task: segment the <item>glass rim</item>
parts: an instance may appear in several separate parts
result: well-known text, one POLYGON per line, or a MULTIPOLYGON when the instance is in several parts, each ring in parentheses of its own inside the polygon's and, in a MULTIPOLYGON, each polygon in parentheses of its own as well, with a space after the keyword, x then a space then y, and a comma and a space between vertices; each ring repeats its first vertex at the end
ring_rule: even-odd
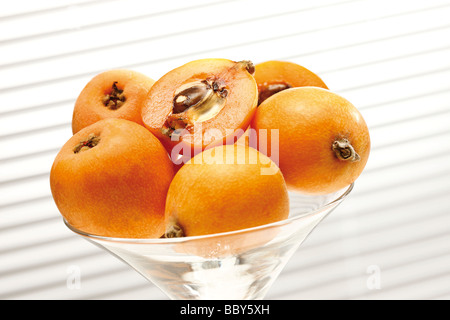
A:
POLYGON ((139 244, 155 244, 166 245, 184 242, 206 239, 210 239, 216 237, 222 237, 240 234, 286 225, 292 222, 315 214, 341 201, 347 197, 354 187, 354 183, 351 183, 350 185, 340 190, 345 190, 340 196, 312 211, 297 215, 278 221, 253 227, 242 229, 219 233, 195 236, 189 236, 174 238, 135 238, 115 237, 111 237, 93 234, 78 229, 73 226, 63 217, 63 221, 68 228, 75 233, 87 238, 100 241, 139 244))

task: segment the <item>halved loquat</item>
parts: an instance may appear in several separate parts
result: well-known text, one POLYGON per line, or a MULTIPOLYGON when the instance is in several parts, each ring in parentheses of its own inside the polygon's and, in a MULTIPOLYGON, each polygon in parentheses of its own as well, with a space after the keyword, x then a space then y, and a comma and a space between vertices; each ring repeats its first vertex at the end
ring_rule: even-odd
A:
POLYGON ((258 150, 270 156, 279 166, 284 176, 289 189, 305 193, 316 194, 330 193, 345 187, 355 181, 363 171, 370 153, 370 138, 368 128, 360 112, 347 100, 339 95, 328 90, 316 87, 301 87, 287 89, 272 96, 266 100, 259 106, 251 125, 252 129, 258 138, 258 150))
POLYGON ((181 154, 186 162, 192 155, 201 151, 208 147, 234 142, 238 135, 242 134, 249 124, 256 108, 258 96, 257 86, 253 77, 254 67, 250 61, 241 61, 237 62, 225 59, 200 59, 188 63, 170 71, 162 77, 154 84, 149 92, 142 111, 142 118, 145 125, 152 133, 160 139, 175 160, 181 154))
POLYGON ((88 233, 102 236, 136 238, 159 238, 164 232, 164 210, 167 191, 174 174, 174 169, 165 149, 156 137, 142 126, 128 120, 111 118, 99 121, 81 130, 68 140, 55 158, 50 174, 51 193, 60 212, 69 224, 76 228, 88 233))
POLYGON ((88 82, 77 98, 74 108, 72 120, 72 130, 74 134, 83 128, 105 118, 119 118, 129 120, 142 125, 141 112, 142 105, 150 88, 153 84, 154 80, 141 73, 130 70, 119 69, 106 71, 97 75, 88 82))

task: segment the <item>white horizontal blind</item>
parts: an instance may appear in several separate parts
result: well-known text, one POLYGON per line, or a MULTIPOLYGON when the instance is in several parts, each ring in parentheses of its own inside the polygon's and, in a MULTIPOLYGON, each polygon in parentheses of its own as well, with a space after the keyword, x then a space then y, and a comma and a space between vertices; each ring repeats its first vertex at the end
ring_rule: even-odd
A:
POLYGON ((294 255, 269 292, 267 299, 450 299, 450 89, 450 2, 446 0, 399 0, 237 1, 193 1, 95 0, 35 1, 17 0, 3 3, 0 17, 0 299, 167 299, 160 290, 115 258, 71 233, 64 225, 51 197, 49 186, 49 169, 58 150, 71 136, 70 123, 74 101, 85 84, 96 74, 104 70, 121 67, 137 70, 157 79, 171 69, 191 60, 212 57, 222 57, 237 60, 250 59, 256 63, 276 59, 296 62, 318 73, 332 90, 344 96, 360 109, 369 126, 372 140, 372 152, 365 171, 358 180, 351 196, 320 225, 294 255), (71 290, 66 283, 72 267, 81 270, 81 288, 71 290), (380 287, 371 287, 370 280, 374 270, 380 273, 380 287))

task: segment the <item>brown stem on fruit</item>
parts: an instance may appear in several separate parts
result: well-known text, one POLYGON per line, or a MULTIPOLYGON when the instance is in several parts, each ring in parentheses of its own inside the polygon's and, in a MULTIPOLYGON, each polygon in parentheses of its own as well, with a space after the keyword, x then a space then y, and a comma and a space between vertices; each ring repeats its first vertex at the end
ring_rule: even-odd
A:
POLYGON ((112 110, 116 110, 121 107, 124 103, 126 99, 124 93, 123 95, 123 90, 118 89, 117 85, 118 81, 114 81, 112 86, 112 90, 109 94, 105 94, 102 101, 105 106, 109 109, 112 110))
POLYGON ((88 139, 82 141, 74 147, 73 151, 75 154, 80 152, 81 151, 85 151, 90 149, 96 146, 100 142, 100 138, 91 133, 88 137, 88 139))
POLYGON ((335 140, 332 145, 332 148, 336 155, 340 160, 355 162, 360 160, 360 156, 358 155, 353 147, 347 139, 343 138, 344 139, 335 140))
POLYGON ((255 71, 255 67, 252 61, 248 60, 244 60, 236 63, 236 65, 239 65, 244 67, 247 71, 248 72, 252 75, 254 75, 255 71))
POLYGON ((181 227, 177 224, 171 224, 166 230, 165 234, 165 238, 173 238, 184 237, 184 233, 181 227))
POLYGON ((289 84, 284 82, 279 82, 281 83, 275 83, 267 84, 260 90, 259 94, 258 105, 259 105, 265 100, 271 96, 279 92, 293 87, 289 84))

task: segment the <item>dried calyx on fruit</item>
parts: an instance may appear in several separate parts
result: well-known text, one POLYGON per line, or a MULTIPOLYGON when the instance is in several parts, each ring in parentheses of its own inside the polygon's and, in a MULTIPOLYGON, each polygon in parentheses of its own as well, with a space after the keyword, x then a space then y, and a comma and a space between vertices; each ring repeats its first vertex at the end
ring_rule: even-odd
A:
POLYGON ((332 145, 332 148, 336 155, 340 160, 355 162, 360 160, 360 157, 353 147, 347 139, 338 139, 340 140, 335 140, 332 145))
POLYGON ((176 238, 183 237, 185 236, 183 231, 181 227, 177 224, 171 224, 167 229, 164 235, 165 238, 176 238))
POLYGON ((179 130, 186 129, 191 130, 195 123, 200 123, 211 119, 218 115, 225 106, 227 98, 229 94, 229 89, 224 79, 224 73, 233 72, 233 69, 239 68, 243 68, 253 75, 255 69, 253 63, 249 61, 241 61, 235 63, 233 67, 218 75, 209 75, 206 77, 189 79, 174 91, 173 107, 164 124, 160 132, 170 137, 179 130))
POLYGON ((112 91, 104 95, 102 102, 107 108, 111 110, 115 110, 121 107, 124 103, 126 99, 124 93, 123 95, 123 90, 119 89, 117 86, 118 81, 114 81, 112 87, 112 91))
POLYGON ((74 153, 78 153, 81 151, 85 151, 90 149, 96 146, 100 141, 100 137, 97 136, 93 134, 90 134, 86 140, 80 141, 80 143, 75 146, 73 150, 74 153))

